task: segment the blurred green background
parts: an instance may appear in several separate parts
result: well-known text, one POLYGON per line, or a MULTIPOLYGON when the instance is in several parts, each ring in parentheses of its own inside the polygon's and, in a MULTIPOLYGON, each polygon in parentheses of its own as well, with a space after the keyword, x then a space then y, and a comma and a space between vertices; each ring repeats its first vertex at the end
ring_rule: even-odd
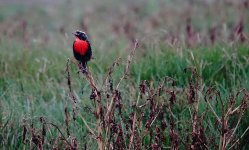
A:
MULTIPOLYGON (((249 4, 248 0, 235 1, 231 0, 222 0, 218 1, 212 0, 130 0, 94 0, 88 1, 64 0, 51 2, 47 0, 24 0, 20 1, 14 0, 1 0, 0 5, 0 145, 1 149, 26 149, 22 141, 22 126, 25 121, 35 125, 40 115, 57 124, 63 128, 64 116, 64 108, 68 103, 68 90, 65 69, 67 59, 73 57, 72 44, 75 38, 70 34, 76 30, 86 31, 92 44, 94 59, 89 62, 89 67, 100 84, 108 68, 117 57, 126 58, 136 38, 139 42, 139 47, 136 51, 135 59, 131 68, 130 79, 133 86, 137 88, 141 80, 150 80, 156 81, 166 75, 177 79, 179 89, 185 86, 187 79, 182 71, 187 67, 196 67, 199 73, 203 78, 205 86, 213 85, 222 91, 223 95, 228 95, 236 90, 243 88, 249 89, 249 46, 248 42, 249 24, 249 4)), ((82 110, 90 95, 84 94, 89 92, 89 85, 78 75, 76 66, 72 65, 72 83, 82 110)), ((80 135, 86 135, 86 128, 79 122, 77 128, 72 129, 74 133, 80 133, 77 137, 79 141, 85 138, 80 135)), ((242 123, 243 127, 240 132, 248 126, 249 119, 247 114, 242 123)), ((118 79, 123 70, 121 66, 114 75, 114 81, 118 79)))

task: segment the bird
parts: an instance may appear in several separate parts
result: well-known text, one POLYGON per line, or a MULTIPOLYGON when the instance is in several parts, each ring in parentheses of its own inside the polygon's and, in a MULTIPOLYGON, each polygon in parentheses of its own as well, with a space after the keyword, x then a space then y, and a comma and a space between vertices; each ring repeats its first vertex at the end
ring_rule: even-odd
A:
POLYGON ((84 73, 87 73, 87 63, 92 57, 92 51, 91 44, 86 33, 82 31, 77 30, 71 34, 75 35, 76 38, 74 42, 73 43, 73 52, 75 59, 79 61, 79 66, 80 70, 84 73))

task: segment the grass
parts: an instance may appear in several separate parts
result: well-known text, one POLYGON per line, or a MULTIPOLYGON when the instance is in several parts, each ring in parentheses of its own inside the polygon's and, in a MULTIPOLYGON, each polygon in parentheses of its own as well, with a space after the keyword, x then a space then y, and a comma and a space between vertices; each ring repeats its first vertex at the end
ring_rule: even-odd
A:
MULTIPOLYGON (((123 81, 118 89, 121 93, 122 99, 122 116, 125 120, 122 125, 117 107, 114 114, 116 124, 123 126, 117 129, 124 129, 127 122, 134 112, 139 116, 144 111, 145 116, 142 121, 141 133, 136 133, 144 138, 142 148, 149 148, 144 145, 160 144, 157 140, 156 130, 162 122, 159 116, 149 131, 145 127, 151 113, 157 114, 156 109, 160 109, 165 101, 161 97, 157 97, 154 104, 146 105, 146 109, 134 111, 132 107, 139 94, 139 87, 145 79, 149 82, 148 88, 156 90, 165 76, 171 77, 176 80, 176 91, 189 90, 191 71, 184 74, 184 69, 190 67, 196 68, 197 73, 201 76, 200 83, 198 106, 199 118, 201 113, 205 111, 207 104, 204 99, 205 93, 209 87, 214 86, 219 91, 226 107, 229 101, 228 97, 234 95, 242 88, 249 89, 248 85, 249 63, 248 58, 249 54, 248 41, 244 42, 233 40, 223 36, 230 33, 238 21, 236 17, 244 11, 235 13, 223 21, 229 26, 224 35, 218 34, 223 31, 218 19, 230 14, 233 9, 237 11, 237 3, 233 5, 221 4, 217 6, 226 13, 213 17, 216 12, 214 8, 204 9, 198 3, 194 3, 191 10, 196 13, 185 14, 184 18, 192 17, 192 23, 194 30, 204 36, 200 44, 195 41, 194 45, 187 46, 185 33, 186 21, 178 18, 188 9, 188 4, 180 1, 175 2, 167 2, 168 6, 139 2, 135 3, 131 2, 125 4, 123 9, 118 3, 108 0, 108 4, 104 2, 98 4, 82 2, 69 2, 61 5, 47 6, 43 9, 39 9, 35 6, 10 6, 6 9, 1 9, 0 16, 1 23, 0 54, 0 146, 4 149, 27 149, 36 146, 34 135, 43 135, 43 125, 46 124, 46 132, 44 149, 49 149, 54 146, 59 148, 69 146, 65 141, 73 141, 76 137, 79 149, 86 147, 90 149, 97 149, 97 142, 90 133, 82 117, 97 134, 96 114, 91 113, 96 111, 94 101, 89 99, 92 87, 85 76, 77 74, 77 67, 71 62, 69 71, 70 71, 73 94, 76 98, 77 116, 74 122, 73 117, 74 103, 72 103, 67 83, 66 63, 68 58, 72 57, 71 47, 73 40, 69 33, 78 28, 87 30, 90 35, 94 50, 94 59, 89 63, 89 67, 98 88, 102 84, 108 69, 117 58, 121 57, 119 65, 110 76, 115 87, 123 74, 126 63, 126 58, 133 45, 132 38, 138 37, 139 43, 130 69, 128 78, 123 81), (214 21, 217 26, 217 39, 213 46, 209 40, 205 40, 208 36, 208 30, 214 21), (26 144, 23 143, 23 131, 26 126, 28 130, 25 139, 26 144), (179 38, 177 42, 172 44, 169 39, 175 36, 179 38), (61 131, 66 138, 62 142, 58 139, 62 137, 61 131), (206 12, 209 20, 202 21, 206 12), (79 9, 78 5, 84 7, 89 6, 85 9, 79 9), (71 136, 66 135, 68 127, 71 136), (150 106, 154 106, 156 110, 150 110, 150 106), (146 133, 154 131, 152 136, 146 133), (68 126, 64 121, 68 119, 68 126), (182 7, 177 7, 179 2, 182 7), (98 14, 96 10, 103 13, 98 14), (146 9, 142 9, 145 4, 146 9)), ((188 147, 180 141, 185 141, 187 145, 191 143, 192 131, 190 120, 194 117, 196 103, 189 104, 186 92, 178 92, 176 96, 176 103, 170 106, 172 110, 167 110, 163 117, 167 123, 167 129, 159 133, 167 139, 159 139, 163 142, 162 147, 174 147, 174 138, 180 149, 188 147), (172 133, 176 133, 180 138, 176 138, 172 133), (172 111, 174 115, 168 115, 172 111), (175 126, 171 122, 175 122, 175 126)), ((212 149, 218 149, 220 136, 215 117, 209 110, 198 127, 204 127, 208 145, 212 149), (211 143, 213 137, 215 143, 211 143)), ((248 118, 248 110, 247 108, 233 139, 235 140, 242 135, 249 125, 248 118)), ((212 99, 211 104, 218 116, 222 117, 221 104, 212 99)), ((248 148, 247 140, 248 136, 247 131, 240 141, 239 148, 244 149, 248 148)), ((234 128, 240 115, 236 114, 229 118, 229 128, 234 128)), ((107 137, 103 135, 103 141, 110 137, 110 143, 114 145, 117 137, 116 133, 112 136, 106 133, 107 137)), ((102 106, 109 106, 109 102, 105 103, 107 93, 102 93, 102 106)), ((248 35, 248 23, 244 21, 244 34, 248 35)), ((139 102, 140 106, 147 101, 145 93, 139 102)), ((127 137, 125 143, 127 149, 131 138, 127 137)), ((170 83, 165 85, 165 89, 172 89, 170 83)), ((140 142, 135 134, 133 140, 140 142)), ((169 99, 170 95, 166 92, 164 96, 169 99)), ((244 18, 249 15, 245 11, 244 18)), ((239 100, 235 106, 239 106, 239 100)), ((131 147, 135 149, 135 143, 131 147)), ((226 146, 231 147, 232 143, 226 146)))

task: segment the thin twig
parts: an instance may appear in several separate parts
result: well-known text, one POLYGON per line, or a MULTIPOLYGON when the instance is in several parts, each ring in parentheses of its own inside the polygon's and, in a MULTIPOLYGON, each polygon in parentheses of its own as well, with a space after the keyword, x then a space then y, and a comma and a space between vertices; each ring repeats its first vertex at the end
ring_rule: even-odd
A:
MULTIPOLYGON (((129 148, 127 149, 131 149, 132 144, 134 136, 136 123, 136 111, 134 111, 133 121, 132 126, 132 131, 129 144, 129 148)), ((137 98, 135 109, 136 108, 137 108, 138 103, 140 98, 140 91, 137 98)))
POLYGON ((53 124, 55 123, 44 122, 44 124, 52 125, 54 127, 59 131, 62 136, 62 138, 66 141, 68 145, 72 148, 72 145, 71 144, 66 138, 57 125, 53 124))
MULTIPOLYGON (((124 74, 120 79, 115 89, 115 90, 119 90, 118 89, 122 80, 127 76, 130 66, 130 64, 134 55, 136 49, 138 45, 137 39, 134 46, 134 47, 131 51, 127 59, 126 67, 125 70, 124 74)), ((106 120, 107 118, 110 114, 112 111, 114 104, 114 98, 116 97, 115 93, 111 100, 110 104, 107 110, 107 112, 105 118, 106 120)))
POLYGON ((114 67, 117 66, 121 58, 119 56, 119 58, 115 60, 113 64, 109 67, 108 72, 105 77, 102 84, 101 89, 102 90, 104 86, 104 84, 107 85, 107 82, 110 76, 113 72, 114 71, 114 67))
POLYGON ((94 135, 95 138, 97 138, 97 137, 93 130, 91 129, 86 121, 82 115, 79 115, 85 125, 91 134, 94 135))
POLYGON ((237 142, 239 142, 239 139, 240 139, 244 138, 243 137, 249 129, 249 126, 248 126, 241 136, 240 138, 235 141, 233 145, 229 148, 227 149, 229 150, 234 147, 237 142))
POLYGON ((231 135, 226 143, 226 148, 227 146, 230 142, 238 128, 239 125, 242 117, 242 116, 241 114, 234 129, 231 135))

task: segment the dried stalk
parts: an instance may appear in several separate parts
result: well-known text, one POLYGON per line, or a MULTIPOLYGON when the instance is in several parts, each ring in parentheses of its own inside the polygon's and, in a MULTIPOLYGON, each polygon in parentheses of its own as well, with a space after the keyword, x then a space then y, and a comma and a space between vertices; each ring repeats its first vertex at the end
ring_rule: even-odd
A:
POLYGON ((101 150, 103 149, 102 132, 101 121, 101 102, 100 91, 98 89, 96 84, 90 71, 87 71, 89 72, 85 74, 85 76, 87 80, 90 84, 90 85, 94 90, 94 92, 96 96, 96 103, 97 103, 96 107, 97 113, 96 112, 97 122, 97 133, 98 133, 97 135, 98 149, 101 150))
POLYGON ((83 122, 91 134, 94 135, 95 138, 97 138, 96 134, 94 133, 93 129, 91 129, 86 121, 82 115, 79 115, 81 118, 83 122))
MULTIPOLYGON (((116 90, 118 90, 121 82, 124 78, 125 79, 128 74, 131 62, 134 56, 135 51, 138 45, 138 43, 136 39, 134 47, 131 51, 131 52, 128 57, 127 60, 126 66, 124 74, 120 79, 115 89, 116 90)), ((112 112, 114 104, 114 99, 116 96, 116 94, 114 94, 112 98, 109 106, 107 110, 107 112, 105 118, 106 119, 107 119, 111 112, 112 112)))

